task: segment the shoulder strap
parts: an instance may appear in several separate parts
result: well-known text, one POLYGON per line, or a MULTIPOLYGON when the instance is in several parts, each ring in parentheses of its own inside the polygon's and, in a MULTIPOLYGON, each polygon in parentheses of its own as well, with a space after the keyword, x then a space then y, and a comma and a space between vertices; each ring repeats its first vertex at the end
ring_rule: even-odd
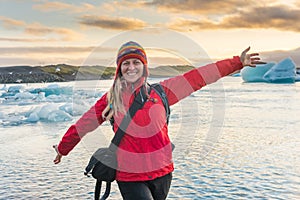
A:
POLYGON ((125 130, 126 130, 130 122, 137 111, 143 107, 147 99, 146 95, 143 91, 143 88, 141 88, 139 93, 136 96, 132 104, 127 112, 118 128, 118 129, 113 138, 109 147, 112 151, 115 151, 117 146, 120 144, 121 140, 125 134, 125 130))
POLYGON ((150 87, 156 91, 156 92, 160 97, 161 98, 165 108, 166 113, 167 125, 169 122, 170 112, 170 108, 168 100, 165 92, 163 88, 160 83, 154 83, 156 84, 151 84, 150 87))

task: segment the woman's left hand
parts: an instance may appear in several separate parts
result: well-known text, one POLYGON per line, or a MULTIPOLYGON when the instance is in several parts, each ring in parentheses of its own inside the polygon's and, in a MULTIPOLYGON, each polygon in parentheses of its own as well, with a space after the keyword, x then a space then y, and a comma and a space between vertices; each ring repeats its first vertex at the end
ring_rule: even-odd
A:
POLYGON ((58 150, 58 146, 57 145, 53 145, 53 147, 55 150, 57 154, 53 162, 55 163, 53 164, 57 164, 61 162, 62 155, 60 154, 58 150))
POLYGON ((260 61, 260 57, 258 57, 259 55, 260 54, 256 53, 247 54, 250 49, 250 46, 242 52, 240 56, 240 59, 244 67, 245 66, 256 67, 257 64, 266 64, 266 62, 260 61))

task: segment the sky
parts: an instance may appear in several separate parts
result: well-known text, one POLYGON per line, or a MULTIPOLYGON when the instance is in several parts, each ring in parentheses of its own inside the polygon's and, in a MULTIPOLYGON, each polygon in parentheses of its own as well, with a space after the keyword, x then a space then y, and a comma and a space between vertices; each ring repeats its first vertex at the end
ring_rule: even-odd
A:
POLYGON ((83 1, 75 0, 56 1, 46 0, 0 0, 0 67, 6 66, 27 65, 33 66, 65 63, 73 65, 114 65, 116 53, 121 44, 130 40, 137 41, 146 49, 150 64, 154 66, 166 64, 191 64, 195 65, 239 55, 246 47, 251 46, 251 52, 259 52, 262 58, 268 62, 274 61, 278 62, 287 57, 291 57, 299 68, 300 66, 300 1, 286 0, 264 0, 260 1, 244 0, 147 0, 138 1, 132 0, 87 0, 83 1))

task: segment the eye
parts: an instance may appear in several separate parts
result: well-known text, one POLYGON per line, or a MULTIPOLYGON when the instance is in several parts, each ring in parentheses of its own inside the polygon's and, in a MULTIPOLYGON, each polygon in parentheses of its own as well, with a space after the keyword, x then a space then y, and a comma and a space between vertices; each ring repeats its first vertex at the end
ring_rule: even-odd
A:
POLYGON ((126 61, 121 64, 123 65, 129 65, 129 62, 126 61))
POLYGON ((141 61, 140 60, 136 60, 135 59, 134 64, 137 65, 141 64, 141 61))

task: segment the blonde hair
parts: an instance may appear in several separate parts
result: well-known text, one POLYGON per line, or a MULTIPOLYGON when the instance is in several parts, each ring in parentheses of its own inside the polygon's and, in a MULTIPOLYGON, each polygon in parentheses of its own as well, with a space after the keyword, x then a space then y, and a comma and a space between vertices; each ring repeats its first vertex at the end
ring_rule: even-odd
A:
POLYGON ((123 84, 127 84, 125 83, 122 77, 118 76, 115 80, 113 85, 107 93, 107 101, 108 103, 106 107, 103 111, 102 114, 102 118, 106 120, 110 120, 114 115, 118 115, 118 113, 125 113, 125 110, 122 97, 122 89, 123 84))

